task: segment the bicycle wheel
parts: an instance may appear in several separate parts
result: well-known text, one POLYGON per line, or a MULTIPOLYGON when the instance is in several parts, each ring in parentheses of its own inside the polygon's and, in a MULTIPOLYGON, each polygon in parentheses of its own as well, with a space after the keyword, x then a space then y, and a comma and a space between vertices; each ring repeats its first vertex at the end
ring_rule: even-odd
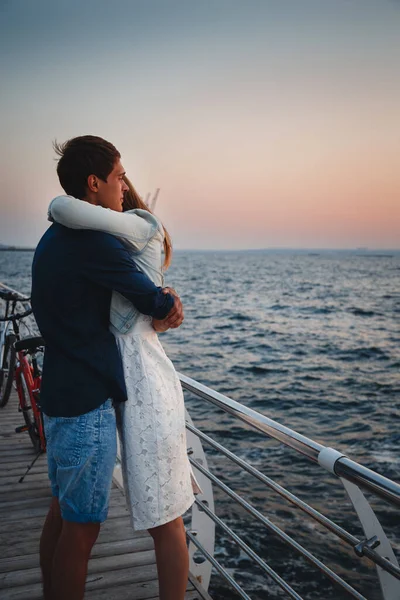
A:
POLYGON ((30 438, 35 451, 35 452, 39 452, 41 449, 40 437, 35 419, 32 408, 31 403, 28 384, 27 383, 23 371, 20 376, 20 403, 26 425, 27 425, 30 438))
POLYGON ((14 374, 16 361, 16 353, 14 348, 14 344, 16 340, 16 335, 11 334, 6 337, 2 362, 0 370, 0 408, 3 408, 7 403, 10 396, 14 374))

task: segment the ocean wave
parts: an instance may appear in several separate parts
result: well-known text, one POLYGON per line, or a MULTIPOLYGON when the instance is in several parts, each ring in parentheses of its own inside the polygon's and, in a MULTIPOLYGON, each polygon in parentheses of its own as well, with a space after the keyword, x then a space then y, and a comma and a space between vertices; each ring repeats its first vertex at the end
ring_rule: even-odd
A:
POLYGON ((231 320, 240 321, 247 321, 245 322, 253 321, 253 318, 248 315, 243 314, 241 313, 238 313, 234 314, 229 317, 231 320))
POLYGON ((289 369, 280 367, 281 368, 267 367, 254 365, 252 366, 248 366, 244 367, 244 366, 235 365, 229 369, 230 372, 237 373, 242 373, 251 374, 259 376, 259 375, 278 374, 284 374, 289 373, 289 369))
POLYGON ((375 346, 369 347, 359 347, 352 349, 338 352, 332 356, 332 359, 352 362, 361 361, 372 359, 377 360, 390 360, 390 356, 386 352, 380 348, 375 346))
POLYGON ((268 307, 269 309, 270 310, 275 311, 279 311, 289 309, 292 307, 290 305, 286 305, 277 303, 278 304, 274 304, 268 307))
POLYGON ((348 309, 348 312, 356 316, 368 317, 372 317, 382 314, 369 310, 362 309, 360 308, 352 307, 348 309))

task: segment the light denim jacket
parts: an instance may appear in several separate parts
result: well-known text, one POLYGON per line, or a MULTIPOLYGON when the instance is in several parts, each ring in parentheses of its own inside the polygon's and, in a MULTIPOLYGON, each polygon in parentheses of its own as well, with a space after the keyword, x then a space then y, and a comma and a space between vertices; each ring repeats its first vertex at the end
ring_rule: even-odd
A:
MULTIPOLYGON (((88 229, 102 231, 115 235, 119 238, 140 270, 148 276, 156 286, 163 287, 162 261, 163 263, 162 251, 164 236, 164 231, 161 223, 154 215, 145 210, 137 209, 121 213, 90 204, 84 201, 76 199, 71 196, 58 196, 50 203, 48 211, 48 218, 72 229, 88 229)), ((125 334, 135 330, 142 321, 151 323, 151 317, 141 314, 130 301, 117 292, 113 290, 110 312, 110 321, 114 332, 125 334)))

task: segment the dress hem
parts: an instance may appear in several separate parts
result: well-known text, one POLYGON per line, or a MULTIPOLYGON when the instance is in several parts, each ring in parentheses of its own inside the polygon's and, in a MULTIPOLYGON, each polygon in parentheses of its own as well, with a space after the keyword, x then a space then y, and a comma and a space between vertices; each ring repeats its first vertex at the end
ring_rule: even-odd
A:
POLYGON ((195 496, 193 495, 186 507, 180 510, 161 519, 155 522, 151 522, 151 525, 145 523, 143 526, 143 521, 138 524, 140 525, 135 525, 132 517, 132 525, 134 532, 139 531, 151 529, 164 525, 180 517, 188 511, 195 501, 195 496))

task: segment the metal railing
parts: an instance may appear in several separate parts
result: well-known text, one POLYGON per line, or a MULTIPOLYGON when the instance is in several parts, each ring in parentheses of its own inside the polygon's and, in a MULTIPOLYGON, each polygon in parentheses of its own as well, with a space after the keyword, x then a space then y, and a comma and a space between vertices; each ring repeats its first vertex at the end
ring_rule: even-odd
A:
MULTIPOLYGON (((376 565, 379 579, 384 600, 400 600, 400 568, 389 542, 370 506, 358 486, 362 487, 397 508, 400 508, 400 485, 353 461, 335 450, 326 447, 281 424, 182 374, 179 375, 183 389, 211 403, 257 430, 291 448, 311 461, 318 464, 337 476, 345 488, 361 522, 366 535, 365 539, 359 539, 245 461, 190 423, 187 423, 187 430, 201 441, 223 455, 316 521, 331 533, 354 549, 356 556, 365 556, 376 565)), ((273 532, 283 542, 298 553, 350 596, 354 598, 367 600, 361 594, 307 550, 218 478, 195 459, 190 457, 190 462, 195 469, 242 507, 269 531, 273 532)), ((217 517, 206 505, 202 509, 214 523, 223 529, 252 559, 269 576, 292 598, 301 597, 285 582, 257 555, 250 549, 246 550, 243 546, 244 542, 217 517)), ((211 564, 242 598, 248 598, 246 592, 236 583, 232 585, 232 576, 227 577, 222 566, 215 566, 215 558, 211 564)), ((197 534, 196 547, 202 552, 201 531, 197 534)), ((201 508, 201 499, 197 499, 196 504, 201 508)), ((193 534, 189 539, 193 542, 193 534)))
MULTIPOLYGON (((290 447, 314 462, 319 463, 320 454, 326 447, 297 432, 286 427, 275 421, 188 377, 182 374, 178 374, 183 388, 212 403, 226 412, 231 414, 258 430, 290 447)), ((341 455, 336 461, 334 467, 335 474, 359 485, 400 508, 400 485, 341 455)))

